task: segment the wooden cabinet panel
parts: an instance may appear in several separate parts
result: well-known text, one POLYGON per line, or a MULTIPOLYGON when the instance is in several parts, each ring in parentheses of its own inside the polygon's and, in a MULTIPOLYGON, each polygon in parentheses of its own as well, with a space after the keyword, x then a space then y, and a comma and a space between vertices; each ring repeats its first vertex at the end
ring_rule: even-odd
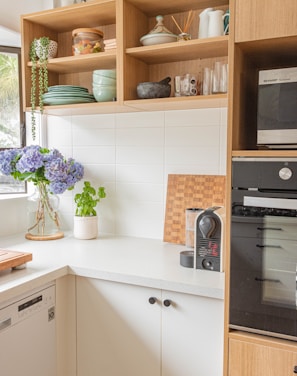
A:
POLYGON ((297 34, 297 25, 296 21, 297 13, 297 2, 294 0, 242 0, 235 0, 235 42, 240 42, 281 37, 293 36, 297 34))
POLYGON ((294 369, 297 364, 297 344, 282 340, 265 340, 259 336, 246 336, 246 341, 244 335, 240 336, 237 338, 229 338, 229 369, 228 376, 287 376, 294 375, 294 369))

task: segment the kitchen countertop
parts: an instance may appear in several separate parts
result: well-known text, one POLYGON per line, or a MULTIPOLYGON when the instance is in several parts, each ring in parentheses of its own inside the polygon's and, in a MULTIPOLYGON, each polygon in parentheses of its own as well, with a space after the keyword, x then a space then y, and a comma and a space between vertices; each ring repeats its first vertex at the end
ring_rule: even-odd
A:
POLYGON ((66 234, 64 238, 58 240, 44 241, 34 241, 26 240, 23 234, 0 238, 0 248, 5 249, 33 253, 33 260, 27 263, 26 268, 19 270, 8 270, 0 272, 0 302, 4 301, 66 275, 70 274, 156 288, 209 297, 222 300, 224 296, 224 273, 192 269, 181 266, 179 262, 180 251, 185 250, 185 246, 163 242, 159 240, 128 237, 113 237, 103 236, 93 240, 80 240, 73 238, 72 233, 66 234))

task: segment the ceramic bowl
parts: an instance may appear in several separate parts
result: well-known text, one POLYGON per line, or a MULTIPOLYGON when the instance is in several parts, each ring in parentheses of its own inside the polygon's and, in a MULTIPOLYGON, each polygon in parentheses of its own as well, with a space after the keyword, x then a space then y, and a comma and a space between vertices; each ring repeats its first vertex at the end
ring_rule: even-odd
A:
POLYGON ((114 78, 115 80, 116 76, 116 70, 114 69, 102 69, 100 70, 94 70, 93 73, 93 77, 99 75, 97 76, 102 76, 110 78, 114 78))
POLYGON ((137 94, 139 98, 144 99, 162 98, 169 97, 171 93, 171 86, 169 83, 171 79, 172 78, 168 77, 167 78, 159 82, 147 82, 139 83, 137 86, 137 94))
POLYGON ((105 76, 97 75, 93 75, 93 84, 100 85, 106 85, 115 86, 116 84, 116 79, 114 78, 110 78, 105 76))
POLYGON ((114 86, 103 86, 93 85, 93 94, 97 102, 103 102, 115 100, 113 99, 116 98, 116 87, 114 86))
POLYGON ((155 34, 151 33, 153 34, 148 34, 143 36, 140 40, 140 43, 141 41, 142 45, 147 46, 151 45, 167 43, 176 42, 177 40, 177 35, 164 33, 157 33, 155 34))

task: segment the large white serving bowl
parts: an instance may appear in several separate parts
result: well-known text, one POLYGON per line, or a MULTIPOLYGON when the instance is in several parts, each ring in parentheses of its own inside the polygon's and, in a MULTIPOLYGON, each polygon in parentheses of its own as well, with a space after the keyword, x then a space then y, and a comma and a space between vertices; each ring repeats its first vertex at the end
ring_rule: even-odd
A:
POLYGON ((153 34, 148 34, 141 37, 140 41, 142 44, 142 45, 146 46, 158 44, 169 43, 173 42, 177 42, 177 35, 166 33, 154 33, 156 34, 151 33, 153 34))
POLYGON ((103 102, 115 100, 113 99, 116 98, 116 87, 114 86, 94 86, 93 84, 93 94, 97 102, 103 102))

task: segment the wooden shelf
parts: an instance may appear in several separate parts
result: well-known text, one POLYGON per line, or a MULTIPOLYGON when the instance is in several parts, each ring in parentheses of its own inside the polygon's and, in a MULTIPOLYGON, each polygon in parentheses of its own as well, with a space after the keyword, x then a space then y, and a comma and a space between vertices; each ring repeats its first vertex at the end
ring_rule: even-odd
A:
POLYGON ((287 157, 297 157, 297 150, 280 150, 275 149, 271 150, 242 150, 232 151, 232 157, 287 157))
MULTIPOLYGON (((114 102, 77 103, 79 104, 64 105, 46 106, 44 108, 44 114, 57 116, 109 113, 122 113, 136 111, 152 111, 179 110, 203 108, 227 107, 228 98, 226 94, 216 94, 218 95, 185 97, 176 97, 153 99, 144 99, 124 101, 124 103, 114 102)), ((28 107, 25 111, 30 112, 32 108, 28 107)))
POLYGON ((148 64, 164 63, 189 60, 210 58, 226 56, 228 55, 228 44, 229 36, 222 36, 222 37, 199 39, 194 39, 189 41, 168 43, 158 45, 130 48, 126 49, 126 54, 139 59, 148 64))
MULTIPOLYGON (((48 63, 48 71, 52 72, 65 74, 66 73, 75 73, 89 71, 99 69, 112 69, 116 68, 116 49, 109 51, 91 54, 85 55, 72 56, 50 59, 48 63)), ((30 68, 33 64, 29 61, 28 65, 30 68)))
POLYGON ((22 16, 22 21, 38 24, 39 25, 57 32, 65 32, 77 28, 83 27, 84 24, 90 27, 95 27, 99 25, 105 25, 114 24, 116 21, 116 4, 115 0, 105 0, 101 1, 90 1, 87 3, 80 3, 65 7, 52 9, 45 12, 37 12, 27 15, 22 16))
POLYGON ((124 105, 130 107, 140 110, 147 111, 154 111, 177 110, 193 109, 202 108, 206 108, 227 107, 227 94, 219 94, 215 95, 204 96, 202 95, 186 97, 175 97, 156 99, 143 99, 124 101, 124 105))

